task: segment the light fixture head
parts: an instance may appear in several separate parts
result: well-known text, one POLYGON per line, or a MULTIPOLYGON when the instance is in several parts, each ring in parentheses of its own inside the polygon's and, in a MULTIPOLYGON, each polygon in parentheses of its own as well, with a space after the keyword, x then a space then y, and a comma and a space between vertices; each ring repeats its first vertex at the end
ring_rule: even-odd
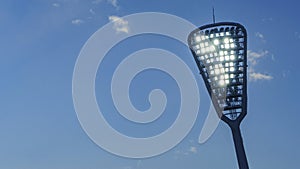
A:
POLYGON ((245 116, 247 112, 247 33, 245 28, 241 24, 230 22, 223 22, 203 26, 191 32, 188 38, 188 43, 190 48, 204 81, 219 117, 224 121, 228 123, 235 121, 241 121, 245 116))

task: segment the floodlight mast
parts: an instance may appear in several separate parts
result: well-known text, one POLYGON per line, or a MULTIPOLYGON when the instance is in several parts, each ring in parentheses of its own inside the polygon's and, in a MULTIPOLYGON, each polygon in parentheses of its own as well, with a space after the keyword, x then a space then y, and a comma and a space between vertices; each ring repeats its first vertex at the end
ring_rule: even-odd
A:
POLYGON ((239 169, 249 169, 240 129, 241 122, 247 113, 247 33, 245 28, 241 24, 230 22, 221 22, 202 26, 191 32, 188 38, 189 46, 205 83, 213 104, 220 119, 229 125, 231 129, 238 161, 239 169))

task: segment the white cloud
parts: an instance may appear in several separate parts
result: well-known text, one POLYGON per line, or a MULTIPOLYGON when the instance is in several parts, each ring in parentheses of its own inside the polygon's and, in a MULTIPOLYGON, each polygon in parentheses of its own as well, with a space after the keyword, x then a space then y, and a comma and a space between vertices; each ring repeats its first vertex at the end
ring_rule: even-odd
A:
POLYGON ((116 8, 119 8, 118 3, 118 1, 116 0, 107 0, 107 2, 116 8))
MULTIPOLYGON (((116 0, 106 0, 107 3, 111 5, 117 9, 119 9, 118 1, 116 0)), ((104 1, 102 0, 95 0, 91 2, 94 4, 98 4, 104 1)))
POLYGON ((261 34, 262 33, 257 32, 256 31, 256 36, 262 39, 265 37, 261 34))
POLYGON ((80 19, 75 19, 70 22, 75 25, 79 25, 83 23, 84 23, 84 21, 80 19))
POLYGON ((94 10, 92 9, 90 9, 89 12, 94 15, 95 14, 96 14, 94 10))
POLYGON ((121 33, 121 32, 125 33, 129 33, 129 25, 128 21, 127 21, 120 17, 116 16, 109 16, 108 18, 112 23, 113 21, 113 27, 116 31, 117 33, 121 33))
POLYGON ((52 6, 55 7, 60 7, 60 4, 58 3, 53 3, 52 6))
POLYGON ((197 153, 197 148, 195 146, 191 146, 189 150, 189 152, 191 152, 195 154, 197 153))
MULTIPOLYGON (((268 55, 269 53, 270 52, 266 50, 264 51, 256 52, 249 50, 247 51, 248 55, 249 71, 250 80, 252 81, 263 80, 272 80, 273 78, 273 77, 267 74, 260 73, 255 71, 255 69, 254 69, 257 64, 259 60, 260 59, 268 55)), ((272 59, 274 62, 274 57, 272 54, 272 59)))
POLYGON ((286 70, 282 71, 281 75, 282 75, 283 78, 285 78, 290 75, 290 70, 286 70))
POLYGON ((257 37, 263 42, 265 43, 266 41, 264 35, 259 32, 256 32, 255 35, 257 37))
POLYGON ((250 80, 254 81, 261 80, 272 80, 273 78, 273 77, 267 74, 258 73, 254 72, 250 72, 249 76, 250 74, 250 80))
POLYGON ((265 50, 264 51, 256 52, 249 50, 247 51, 248 57, 248 59, 250 66, 253 66, 257 64, 257 61, 263 57, 267 56, 269 53, 269 51, 265 50))

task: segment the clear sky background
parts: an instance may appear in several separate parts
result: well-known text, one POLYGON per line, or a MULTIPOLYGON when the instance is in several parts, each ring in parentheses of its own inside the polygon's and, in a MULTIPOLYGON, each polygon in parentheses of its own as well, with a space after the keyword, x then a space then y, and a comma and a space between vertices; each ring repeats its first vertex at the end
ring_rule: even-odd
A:
MULTIPOLYGON (((230 0, 224 1, 188 0, 184 1, 174 0, 59 0, 40 1, 36 0, 0 0, 0 7, 0 97, 0 169, 172 169, 204 169, 237 168, 237 164, 230 129, 222 122, 211 138, 204 144, 196 143, 209 107, 209 99, 189 49, 180 43, 165 37, 152 35, 137 36, 121 43, 112 50, 98 72, 96 82, 96 91, 99 103, 108 102, 102 107, 103 111, 112 113, 105 115, 114 128, 130 135, 139 137, 158 134, 172 124, 176 116, 170 112, 176 112, 178 89, 172 78, 158 71, 149 71, 136 77, 131 86, 132 103, 139 109, 144 110, 148 108, 147 95, 151 89, 160 87, 166 91, 167 97, 172 98, 166 111, 171 116, 149 126, 135 126, 117 117, 109 95, 109 82, 114 66, 129 54, 143 48, 156 47, 172 51, 185 60, 195 74, 200 85, 201 101, 200 111, 195 125, 190 133, 181 143, 171 150, 159 156, 142 160, 118 157, 103 150, 91 141, 82 129, 77 119, 72 100, 72 76, 75 63, 81 48, 90 36, 101 27, 115 18, 139 12, 163 12, 179 16, 199 26, 212 22, 211 6, 215 5, 217 21, 234 21, 242 23, 248 30, 249 79, 248 94, 248 114, 242 124, 242 132, 250 169, 298 169, 300 157, 299 89, 300 73, 298 64, 300 56, 299 52, 300 42, 299 2, 295 0, 279 1, 266 1, 260 0, 244 1, 230 0)), ((130 23, 124 25, 123 33, 130 29, 130 23)))

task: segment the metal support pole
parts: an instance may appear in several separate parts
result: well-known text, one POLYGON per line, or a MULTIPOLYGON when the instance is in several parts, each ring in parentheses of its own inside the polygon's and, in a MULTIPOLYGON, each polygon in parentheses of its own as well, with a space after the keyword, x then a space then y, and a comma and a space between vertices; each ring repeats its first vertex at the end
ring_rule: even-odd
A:
POLYGON ((238 161, 239 169, 249 169, 249 168, 245 151, 243 143, 242 135, 241 134, 240 127, 239 123, 235 123, 234 125, 230 125, 234 142, 236 154, 238 161))

